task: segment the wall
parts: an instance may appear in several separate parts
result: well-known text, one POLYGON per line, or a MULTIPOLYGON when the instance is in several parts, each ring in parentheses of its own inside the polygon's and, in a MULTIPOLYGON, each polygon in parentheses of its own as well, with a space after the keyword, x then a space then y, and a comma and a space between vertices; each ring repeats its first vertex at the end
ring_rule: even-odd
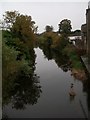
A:
POLYGON ((87 40, 86 42, 87 36, 87 26, 88 25, 84 24, 81 26, 81 30, 82 42, 82 46, 85 51, 87 48, 87 40))
POLYGON ((88 61, 90 64, 90 9, 89 7, 86 11, 86 18, 87 30, 87 51, 88 57, 88 61))

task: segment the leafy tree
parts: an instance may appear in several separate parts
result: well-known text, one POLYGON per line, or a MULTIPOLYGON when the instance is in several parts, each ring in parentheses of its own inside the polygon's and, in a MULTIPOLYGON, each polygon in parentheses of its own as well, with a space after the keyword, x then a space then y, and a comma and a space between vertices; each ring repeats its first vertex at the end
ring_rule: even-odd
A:
POLYGON ((59 33, 65 34, 69 34, 70 33, 72 28, 71 23, 71 21, 67 19, 65 19, 61 21, 59 25, 59 33))
POLYGON ((6 30, 10 30, 10 29, 14 23, 16 19, 17 15, 18 17, 19 15, 18 11, 6 11, 4 15, 3 16, 4 21, 3 22, 3 26, 1 27, 8 29, 6 30))
POLYGON ((11 31, 13 32, 15 38, 16 35, 21 41, 25 42, 23 43, 28 43, 27 46, 28 44, 29 46, 29 41, 32 47, 31 41, 32 43, 34 38, 34 34, 33 27, 35 30, 34 26, 35 22, 33 21, 32 20, 31 16, 24 15, 21 15, 17 16, 16 20, 12 27, 11 31))
POLYGON ((5 29, 2 32, 3 51, 2 52, 2 59, 3 70, 2 68, 3 73, 2 77, 3 81, 2 89, 3 87, 3 104, 7 104, 11 101, 13 100, 13 107, 17 108, 15 109, 20 109, 24 107, 24 105, 28 103, 31 104, 35 104, 40 96, 40 94, 41 90, 39 85, 37 85, 38 81, 37 80, 37 76, 38 75, 34 74, 35 66, 35 53, 33 48, 34 37, 34 33, 35 33, 37 29, 36 27, 38 26, 34 26, 35 22, 33 21, 32 20, 31 16, 24 15, 20 14, 15 11, 7 11, 5 15, 4 16, 5 29), (25 93, 23 96, 23 92, 25 93), (20 93, 20 94, 17 93, 21 92, 20 93), (30 86, 31 84, 31 88, 30 86), (32 96, 31 94, 32 92, 32 96), (22 100, 23 98, 23 102, 22 100))
POLYGON ((46 32, 54 31, 53 30, 53 26, 51 26, 47 25, 45 28, 46 32))
POLYGON ((4 21, 7 25, 6 26, 7 30, 4 30, 3 35, 3 36, 5 39, 5 43, 10 47, 14 47, 16 51, 20 51, 20 54, 18 56, 18 60, 22 60, 21 59, 24 54, 25 59, 34 61, 35 57, 35 54, 33 48, 34 48, 35 34, 33 33, 36 33, 38 27, 36 25, 35 27, 35 22, 33 21, 32 20, 31 16, 23 15, 19 13, 16 11, 7 11, 5 15, 4 16, 4 21), (7 26, 11 25, 10 26, 10 27, 7 26))
POLYGON ((16 108, 17 109, 21 109, 25 108, 25 105, 28 104, 32 105, 37 103, 37 101, 40 96, 41 90, 41 86, 39 84, 38 77, 35 73, 34 75, 34 71, 31 66, 29 66, 27 61, 23 59, 24 60, 18 61, 16 60, 18 52, 18 51, 13 50, 15 49, 9 48, 3 41, 3 48, 2 55, 3 53, 2 57, 3 61, 2 60, 3 64, 2 62, 3 67, 2 71, 3 71, 2 77, 3 79, 2 83, 3 95, 2 93, 3 101, 3 107, 6 103, 7 105, 10 101, 12 103, 12 107, 16 108))
POLYGON ((74 30, 76 31, 72 31, 70 35, 75 36, 81 36, 81 30, 74 30))

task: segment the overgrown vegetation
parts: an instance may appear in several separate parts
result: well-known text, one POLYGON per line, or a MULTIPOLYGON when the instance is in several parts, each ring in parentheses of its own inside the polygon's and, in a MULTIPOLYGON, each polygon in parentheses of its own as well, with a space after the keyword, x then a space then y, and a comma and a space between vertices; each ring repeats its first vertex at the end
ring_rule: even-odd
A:
POLYGON ((66 54, 69 58, 71 62, 71 67, 77 69, 83 69, 82 62, 81 64, 80 56, 77 54, 75 46, 74 46, 70 44, 68 44, 63 50, 63 54, 66 54))
POLYGON ((17 109, 23 109, 25 108, 25 104, 29 103, 30 104, 35 104, 40 96, 41 89, 39 84, 38 83, 38 76, 34 73, 35 67, 35 60, 36 56, 34 50, 35 34, 34 36, 35 25, 34 27, 35 22, 33 21, 32 20, 31 16, 23 15, 19 13, 16 11, 7 11, 4 16, 4 19, 2 29, 2 45, 3 43, 2 50, 2 69, 3 77, 2 75, 3 82, 2 80, 3 100, 3 105, 8 104, 11 100, 12 102, 12 107, 16 108, 17 109))
POLYGON ((40 34, 35 34, 37 30, 38 26, 35 26, 35 21, 32 21, 32 20, 31 16, 24 15, 19 13, 16 11, 6 11, 5 15, 4 16, 2 30, 2 41, 3 47, 2 45, 3 51, 2 50, 3 70, 3 77, 2 75, 3 83, 3 87, 2 85, 3 91, 3 105, 8 104, 11 100, 12 102, 12 107, 16 108, 17 109, 23 109, 25 108, 25 104, 29 103, 30 104, 35 104, 40 96, 41 88, 39 84, 38 83, 38 76, 34 73, 35 69, 35 60, 36 56, 34 50, 34 48, 35 44, 41 48, 48 59, 54 59, 58 66, 62 68, 65 72, 69 70, 67 69, 73 68, 77 70, 83 70, 83 67, 80 61, 80 57, 76 50, 76 49, 71 43, 70 45, 68 37, 71 33, 71 27, 72 29, 71 22, 71 21, 67 19, 62 20, 59 25, 59 29, 57 33, 53 31, 53 26, 47 26, 45 27, 46 31, 43 33, 39 35, 40 34), (66 67, 69 65, 71 67, 66 67))
MULTIPOLYGON (((66 69, 69 64, 70 67, 68 68, 72 70, 76 73, 74 74, 78 74, 77 80, 78 78, 80 79, 84 79, 85 74, 83 66, 81 62, 80 56, 81 54, 80 50, 77 49, 73 44, 69 42, 69 38, 68 36, 72 34, 71 29, 72 29, 71 22, 70 20, 66 19, 65 19, 61 21, 59 25, 59 30, 58 32, 54 32, 52 28, 51 30, 51 26, 46 26, 46 31, 39 35, 37 35, 37 46, 39 46, 43 51, 45 55, 48 59, 53 59, 51 58, 55 59, 56 62, 59 66, 60 67, 65 71, 67 71, 67 69, 66 69), (59 61, 60 61, 61 57, 61 56, 66 59, 67 59, 66 61, 64 60, 63 59, 64 63, 60 62, 63 64, 62 65, 58 62, 57 57, 56 57, 58 53, 58 57, 59 55, 60 57, 59 61), (82 74, 84 75, 82 78, 82 74), (47 51, 49 52, 46 52, 47 51)), ((80 33, 81 32, 77 30, 75 33, 78 32, 80 33)))

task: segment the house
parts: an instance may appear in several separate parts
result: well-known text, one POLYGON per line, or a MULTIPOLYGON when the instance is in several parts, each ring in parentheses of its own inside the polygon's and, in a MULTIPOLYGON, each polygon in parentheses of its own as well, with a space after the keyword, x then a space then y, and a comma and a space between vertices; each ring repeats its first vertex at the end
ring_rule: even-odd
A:
POLYGON ((88 9, 86 9, 86 24, 83 24, 81 27, 81 32, 83 45, 83 49, 86 49, 86 53, 88 57, 88 63, 90 63, 90 1, 88 4, 88 9))
POLYGON ((90 1, 88 4, 88 9, 86 11, 86 18, 87 30, 87 49, 88 61, 90 64, 90 1))
POLYGON ((69 37, 69 42, 74 43, 72 44, 80 48, 82 47, 81 44, 81 36, 69 36, 68 39, 69 37))
POLYGON ((82 42, 82 46, 85 51, 87 48, 86 44, 87 45, 86 35, 87 37, 87 26, 88 25, 84 24, 81 26, 81 30, 82 42))

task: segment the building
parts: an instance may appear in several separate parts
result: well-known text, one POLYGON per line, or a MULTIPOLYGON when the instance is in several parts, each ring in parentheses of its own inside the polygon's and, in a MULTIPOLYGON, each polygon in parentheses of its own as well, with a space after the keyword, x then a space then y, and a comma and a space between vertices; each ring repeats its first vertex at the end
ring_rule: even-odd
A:
POLYGON ((82 46, 85 51, 87 48, 87 38, 86 40, 87 32, 87 26, 88 25, 84 24, 81 26, 81 30, 82 42, 82 46))
POLYGON ((69 41, 71 44, 72 42, 74 46, 75 45, 77 47, 82 48, 81 43, 81 39, 82 41, 81 36, 69 36, 68 39, 69 37, 69 41))
POLYGON ((89 64, 90 62, 90 1, 88 4, 88 9, 86 11, 86 18, 87 30, 87 48, 88 60, 89 64))
POLYGON ((83 45, 83 49, 86 49, 86 52, 88 56, 88 63, 90 63, 90 1, 88 4, 88 9, 86 9, 86 24, 83 24, 81 27, 81 32, 83 45))

